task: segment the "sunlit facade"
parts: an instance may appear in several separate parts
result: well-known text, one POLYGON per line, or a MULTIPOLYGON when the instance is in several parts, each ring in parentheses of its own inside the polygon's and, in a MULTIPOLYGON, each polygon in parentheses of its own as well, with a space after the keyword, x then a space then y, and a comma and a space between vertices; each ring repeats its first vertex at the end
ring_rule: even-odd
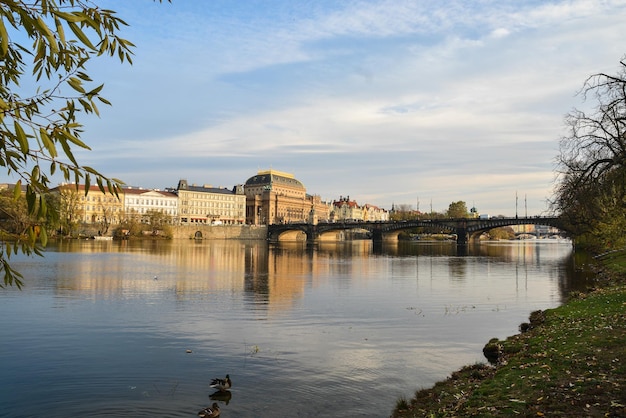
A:
MULTIPOLYGON (((65 199, 76 199, 75 209, 76 213, 71 215, 75 221, 93 224, 99 223, 109 225, 119 224, 123 220, 124 214, 124 209, 123 205, 124 199, 123 191, 120 191, 117 196, 110 193, 103 193, 98 186, 91 186, 86 190, 84 185, 67 184, 63 184, 55 188, 50 191, 58 193, 65 199)), ((70 214, 59 213, 63 217, 70 214)))
POLYGON ((305 186, 290 173, 269 169, 271 170, 260 171, 246 181, 244 187, 246 198, 246 223, 255 225, 266 224, 297 223, 315 223, 328 220, 329 214, 329 206, 322 201, 319 195, 307 195, 305 186))
POLYGON ((164 214, 170 222, 177 220, 178 210, 178 197, 175 193, 164 191, 147 189, 132 187, 123 187, 124 205, 124 213, 126 219, 133 219, 141 221, 147 220, 145 216, 151 212, 158 212, 164 214))
POLYGON ((228 225, 243 224, 245 220, 246 197, 244 193, 244 189, 242 185, 235 186, 232 190, 225 188, 218 188, 207 185, 199 186, 194 184, 190 186, 186 180, 180 180, 175 193, 178 195, 178 219, 181 224, 199 224, 228 225))

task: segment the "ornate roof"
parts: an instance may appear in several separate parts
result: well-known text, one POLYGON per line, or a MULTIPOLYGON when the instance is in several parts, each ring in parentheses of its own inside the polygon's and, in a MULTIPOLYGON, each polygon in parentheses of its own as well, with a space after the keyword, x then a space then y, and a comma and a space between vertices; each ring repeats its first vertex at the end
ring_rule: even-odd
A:
POLYGON ((270 169, 265 171, 259 171, 256 176, 251 177, 246 181, 245 185, 249 186, 270 185, 274 183, 282 185, 287 185, 292 187, 305 189, 304 185, 291 174, 270 169))

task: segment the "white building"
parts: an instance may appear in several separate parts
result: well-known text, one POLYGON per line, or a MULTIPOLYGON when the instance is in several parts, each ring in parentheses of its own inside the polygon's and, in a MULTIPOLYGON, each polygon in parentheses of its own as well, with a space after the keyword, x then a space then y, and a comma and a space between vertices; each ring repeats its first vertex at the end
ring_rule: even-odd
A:
POLYGON ((363 209, 358 205, 356 201, 352 201, 347 197, 342 197, 337 201, 333 201, 333 210, 331 215, 331 219, 336 222, 347 221, 362 221, 365 219, 363 209))
POLYGON ((387 221, 389 220, 389 212, 386 210, 370 204, 365 204, 363 207, 364 220, 368 222, 387 221))
POLYGON ((178 197, 175 193, 163 191, 129 187, 122 188, 123 194, 123 205, 126 218, 135 218, 141 221, 145 220, 146 215, 150 212, 159 212, 167 215, 173 223, 177 220, 178 212, 178 197))

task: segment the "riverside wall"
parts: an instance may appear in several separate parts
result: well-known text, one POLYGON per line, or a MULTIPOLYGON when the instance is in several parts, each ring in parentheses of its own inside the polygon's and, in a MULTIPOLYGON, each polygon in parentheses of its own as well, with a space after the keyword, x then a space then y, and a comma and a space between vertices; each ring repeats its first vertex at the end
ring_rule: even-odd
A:
POLYGON ((200 239, 204 240, 231 239, 254 240, 266 240, 267 236, 267 226, 247 225, 179 225, 171 227, 173 239, 200 239))

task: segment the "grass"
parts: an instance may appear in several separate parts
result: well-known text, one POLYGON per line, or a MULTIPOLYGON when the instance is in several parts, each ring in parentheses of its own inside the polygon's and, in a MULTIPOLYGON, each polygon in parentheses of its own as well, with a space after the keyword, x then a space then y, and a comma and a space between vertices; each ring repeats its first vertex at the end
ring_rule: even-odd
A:
POLYGON ((467 366, 430 388, 419 390, 413 399, 398 401, 392 415, 395 418, 418 417, 473 417, 508 416, 535 417, 539 416, 556 417, 580 416, 585 417, 626 417, 626 253, 622 251, 602 255, 601 260, 606 268, 596 272, 595 288, 586 293, 577 292, 562 306, 551 310, 533 312, 524 327, 526 331, 502 341, 492 340, 485 347, 497 356, 495 364, 478 364, 467 366))

